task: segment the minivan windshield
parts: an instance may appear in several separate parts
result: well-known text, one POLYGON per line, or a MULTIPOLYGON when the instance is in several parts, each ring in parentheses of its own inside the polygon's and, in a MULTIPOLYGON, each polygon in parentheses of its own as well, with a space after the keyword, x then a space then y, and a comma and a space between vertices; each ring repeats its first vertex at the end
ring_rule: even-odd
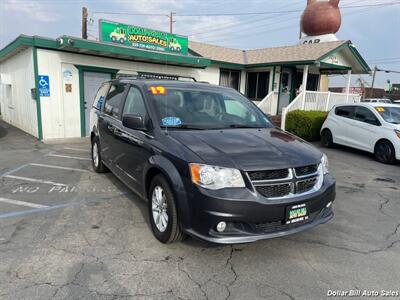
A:
POLYGON ((394 124, 400 124, 400 107, 387 107, 381 106, 383 107, 375 107, 376 110, 382 117, 386 122, 394 124))
POLYGON ((242 128, 271 128, 273 126, 267 117, 249 100, 234 90, 220 89, 222 90, 212 89, 208 90, 202 89, 167 87, 162 87, 162 93, 152 93, 153 99, 161 126, 162 127, 185 129, 196 129, 200 130, 213 129, 242 128))

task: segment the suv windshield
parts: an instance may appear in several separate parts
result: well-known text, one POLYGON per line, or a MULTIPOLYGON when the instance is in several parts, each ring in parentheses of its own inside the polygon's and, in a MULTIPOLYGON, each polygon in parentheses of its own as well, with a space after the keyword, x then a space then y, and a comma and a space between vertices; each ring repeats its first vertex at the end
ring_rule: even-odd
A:
POLYGON ((394 124, 400 124, 400 107, 376 107, 375 109, 382 117, 386 122, 394 124))
POLYGON ((215 129, 238 128, 269 128, 273 127, 268 118, 253 104, 246 98, 237 92, 223 89, 219 90, 210 90, 186 88, 167 87, 163 87, 162 93, 153 93, 153 98, 161 126, 164 127, 186 129, 215 129))

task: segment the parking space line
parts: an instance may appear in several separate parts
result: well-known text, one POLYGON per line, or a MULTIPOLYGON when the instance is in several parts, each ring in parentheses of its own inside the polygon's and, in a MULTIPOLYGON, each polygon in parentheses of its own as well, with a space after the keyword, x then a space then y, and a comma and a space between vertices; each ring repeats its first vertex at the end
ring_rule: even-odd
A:
POLYGON ((74 159, 79 160, 84 160, 91 161, 91 159, 89 158, 78 157, 65 155, 62 155, 50 153, 51 154, 47 154, 47 156, 57 157, 66 158, 74 159))
POLYGON ((75 168, 59 166, 55 165, 42 164, 36 163, 31 163, 28 165, 35 166, 49 168, 64 170, 76 171, 81 172, 87 172, 92 173, 91 171, 84 169, 75 168))
POLYGON ((5 175, 7 176, 3 176, 3 177, 15 179, 19 179, 20 180, 33 182, 47 184, 59 186, 68 186, 68 184, 59 183, 50 181, 43 180, 31 178, 19 176, 9 175, 5 175))
POLYGON ((53 206, 49 206, 38 208, 27 210, 19 211, 15 212, 11 212, 2 214, 0 214, 0 219, 10 218, 13 217, 17 217, 40 212, 48 211, 60 208, 65 208, 72 205, 69 203, 65 203, 67 204, 62 204, 53 206))
POLYGON ((11 199, 3 198, 0 197, 0 202, 5 203, 22 206, 25 206, 35 208, 45 208, 49 206, 37 204, 23 201, 11 199))
POLYGON ((62 148, 66 150, 79 151, 86 152, 90 152, 90 149, 78 148, 68 147, 64 147, 62 148))
POLYGON ((0 178, 3 177, 7 176, 24 168, 29 164, 25 164, 23 165, 22 165, 16 168, 10 170, 0 175, 0 178))

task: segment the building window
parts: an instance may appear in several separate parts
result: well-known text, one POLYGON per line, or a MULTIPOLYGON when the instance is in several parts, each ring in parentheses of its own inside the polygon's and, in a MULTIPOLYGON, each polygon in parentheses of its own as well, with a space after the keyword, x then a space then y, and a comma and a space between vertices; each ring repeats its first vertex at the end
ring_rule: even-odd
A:
POLYGON ((269 84, 270 72, 248 72, 247 75, 247 97, 255 101, 260 101, 266 96, 267 96, 269 89, 269 84))
POLYGON ((227 87, 235 88, 233 89, 239 90, 240 86, 240 71, 230 70, 222 70, 221 68, 220 73, 220 81, 219 85, 227 87))

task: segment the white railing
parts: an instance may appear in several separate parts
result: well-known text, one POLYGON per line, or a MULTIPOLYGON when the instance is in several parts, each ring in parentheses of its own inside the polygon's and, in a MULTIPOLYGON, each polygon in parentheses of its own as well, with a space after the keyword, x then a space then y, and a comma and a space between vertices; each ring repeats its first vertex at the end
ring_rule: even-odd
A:
POLYGON ((281 128, 285 131, 286 116, 288 112, 296 110, 315 111, 330 111, 333 106, 337 104, 348 103, 353 103, 360 102, 361 96, 357 94, 336 93, 330 92, 326 92, 306 91, 300 93, 287 107, 283 108, 282 113, 282 117, 281 128))
POLYGON ((269 115, 275 115, 277 114, 278 104, 278 97, 279 93, 276 91, 272 91, 261 101, 256 105, 266 114, 269 115))

